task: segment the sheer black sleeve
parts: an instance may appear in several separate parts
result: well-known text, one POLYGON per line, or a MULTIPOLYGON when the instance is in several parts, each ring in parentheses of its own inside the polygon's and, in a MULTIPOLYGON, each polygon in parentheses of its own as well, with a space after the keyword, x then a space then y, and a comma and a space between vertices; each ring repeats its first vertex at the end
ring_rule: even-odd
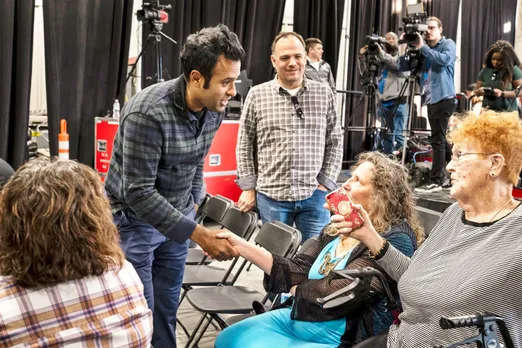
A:
MULTIPOLYGON (((373 304, 384 296, 384 291, 381 282, 375 277, 371 280, 370 291, 366 291, 357 295, 354 299, 341 306, 329 309, 323 309, 316 300, 325 297, 351 284, 352 280, 344 278, 334 278, 333 273, 322 279, 303 280, 298 284, 296 292, 292 312, 292 318, 305 321, 325 321, 356 316, 361 309, 373 304)), ((366 267, 371 267, 380 271, 385 275, 387 283, 391 289, 396 289, 396 284, 373 259, 369 258, 369 252, 364 246, 360 246, 358 253, 358 257, 349 261, 345 269, 358 269, 366 267)), ((405 254, 412 254, 416 244, 411 234, 398 231, 394 231, 394 233, 386 236, 391 245, 405 254)))
POLYGON ((327 235, 321 234, 319 238, 308 246, 305 251, 301 251, 293 258, 286 258, 273 254, 273 264, 270 276, 265 273, 263 284, 266 291, 275 293, 288 292, 293 285, 298 285, 307 280, 309 271, 317 257, 326 244, 335 238, 327 235))

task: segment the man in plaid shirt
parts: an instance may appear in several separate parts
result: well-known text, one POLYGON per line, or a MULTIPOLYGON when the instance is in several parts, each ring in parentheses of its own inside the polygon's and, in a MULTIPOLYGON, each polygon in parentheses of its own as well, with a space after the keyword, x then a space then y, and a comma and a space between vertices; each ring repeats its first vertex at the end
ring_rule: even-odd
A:
POLYGON ((252 88, 247 96, 242 113, 237 149, 238 177, 237 183, 243 191, 237 204, 241 210, 247 211, 253 208, 257 198, 257 207, 263 222, 278 220, 290 225, 296 225, 303 235, 303 241, 318 234, 329 221, 329 213, 323 206, 327 192, 336 188, 336 180, 341 168, 342 154, 342 137, 340 123, 336 113, 333 93, 328 85, 304 78, 306 57, 304 40, 299 34, 292 32, 285 32, 280 34, 273 40, 271 61, 278 74, 275 79, 252 88))
POLYGON ((244 51, 235 35, 224 24, 216 27, 206 28, 188 37, 181 53, 183 75, 173 80, 154 85, 144 90, 131 99, 122 110, 121 122, 114 143, 114 149, 105 186, 120 233, 122 246, 127 258, 134 266, 144 285, 145 296, 150 307, 154 312, 154 333, 152 343, 154 347, 176 347, 176 315, 189 239, 197 243, 215 259, 224 260, 237 256, 236 250, 225 240, 216 238, 216 233, 196 223, 194 217, 202 197, 203 173, 204 160, 215 134, 221 123, 228 100, 236 94, 234 82, 239 77, 241 61, 244 51))

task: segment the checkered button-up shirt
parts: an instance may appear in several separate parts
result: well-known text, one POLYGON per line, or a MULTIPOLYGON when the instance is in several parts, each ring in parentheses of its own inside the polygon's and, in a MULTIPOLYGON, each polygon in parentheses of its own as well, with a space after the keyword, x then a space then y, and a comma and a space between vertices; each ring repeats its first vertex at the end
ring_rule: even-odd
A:
POLYGON ((99 277, 88 277, 41 289, 28 289, 15 285, 11 277, 0 276, 0 347, 149 347, 152 335, 152 314, 143 295, 143 287, 138 276, 130 263, 126 262, 120 271, 113 267, 99 277))
POLYGON ((328 85, 305 79, 303 86, 295 96, 299 105, 295 105, 290 94, 275 79, 252 88, 247 96, 242 113, 237 149, 238 175, 237 183, 242 190, 255 189, 273 199, 280 201, 295 201, 310 198, 320 183, 329 189, 336 189, 336 180, 341 168, 342 158, 342 134, 339 120, 335 110, 334 96, 328 85), (302 109, 302 118, 298 114, 298 108, 302 109))

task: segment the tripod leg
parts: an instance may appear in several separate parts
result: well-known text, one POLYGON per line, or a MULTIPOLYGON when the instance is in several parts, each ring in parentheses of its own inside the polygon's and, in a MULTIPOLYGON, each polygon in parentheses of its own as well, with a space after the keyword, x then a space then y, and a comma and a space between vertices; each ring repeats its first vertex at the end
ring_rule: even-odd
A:
POLYGON ((408 97, 409 103, 408 124, 407 129, 403 129, 404 139, 404 143, 401 163, 404 165, 406 158, 406 151, 411 134, 412 125, 412 121, 414 113, 414 106, 415 88, 416 78, 413 74, 409 76, 407 82, 409 90, 409 95, 408 97))

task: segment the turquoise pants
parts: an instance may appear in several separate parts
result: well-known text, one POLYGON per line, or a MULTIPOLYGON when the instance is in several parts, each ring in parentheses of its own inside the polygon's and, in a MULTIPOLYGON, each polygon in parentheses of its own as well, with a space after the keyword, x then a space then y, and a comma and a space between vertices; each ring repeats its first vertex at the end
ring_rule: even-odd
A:
POLYGON ((291 308, 286 308, 272 311, 246 319, 227 328, 218 335, 215 344, 215 348, 277 348, 293 347, 306 348, 336 348, 340 343, 340 338, 344 333, 346 325, 346 320, 342 319, 325 322, 311 322, 292 320, 290 316, 291 308))

